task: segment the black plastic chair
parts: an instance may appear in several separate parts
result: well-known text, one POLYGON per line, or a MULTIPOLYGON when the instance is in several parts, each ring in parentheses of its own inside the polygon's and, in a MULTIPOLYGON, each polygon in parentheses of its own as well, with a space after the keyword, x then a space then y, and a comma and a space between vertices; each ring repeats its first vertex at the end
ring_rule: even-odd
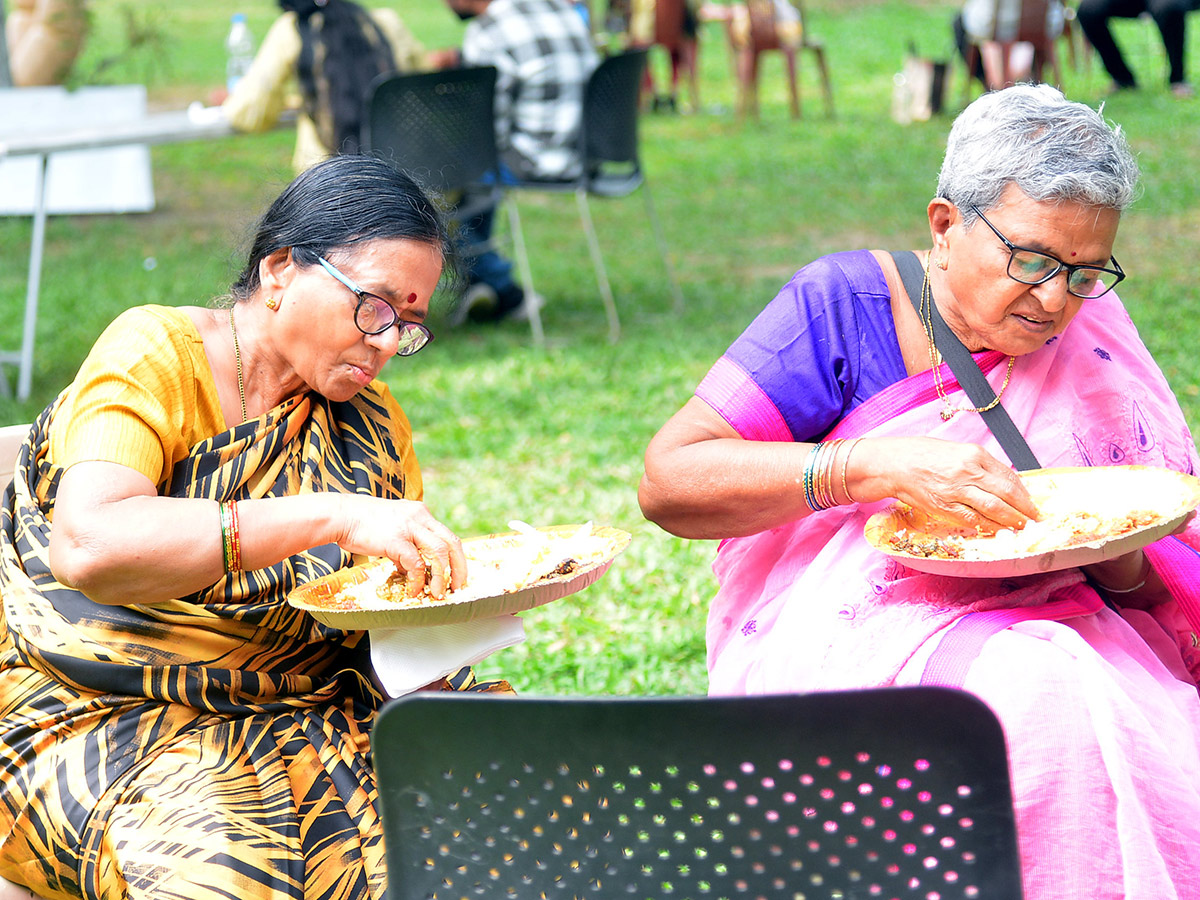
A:
MULTIPOLYGON (((463 192, 469 192, 470 202, 459 204, 448 211, 452 222, 463 223, 485 210, 498 207, 503 198, 497 184, 497 159, 493 107, 497 69, 490 66, 457 68, 427 73, 385 75, 375 80, 368 92, 361 139, 362 150, 404 169, 426 189, 457 199, 463 192)), ((493 246, 491 242, 461 247, 464 255, 474 255, 493 246)))
POLYGON ((493 184, 498 166, 493 117, 493 103, 497 71, 493 66, 459 68, 427 73, 385 75, 376 80, 368 91, 361 143, 364 150, 404 169, 426 188, 444 193, 493 184))
MULTIPOLYGON (((682 310, 683 299, 639 156, 638 115, 639 92, 648 50, 639 48, 604 59, 591 75, 585 87, 579 147, 583 163, 581 175, 574 179, 525 181, 509 188, 507 205, 519 270, 527 290, 532 291, 533 282, 515 197, 521 190, 574 191, 608 321, 610 340, 615 342, 620 336, 620 321, 590 211, 588 196, 621 197, 641 188, 645 199, 647 213, 666 271, 676 311, 682 310)), ((537 316, 530 303, 532 323, 537 316)))
POLYGON ((538 699, 456 694, 417 694, 388 704, 377 721, 372 740, 384 827, 390 900, 629 898, 640 900, 716 900, 720 898, 892 898, 1018 900, 1022 896, 1005 742, 999 723, 984 703, 959 690, 923 687, 739 698, 599 698, 538 699))

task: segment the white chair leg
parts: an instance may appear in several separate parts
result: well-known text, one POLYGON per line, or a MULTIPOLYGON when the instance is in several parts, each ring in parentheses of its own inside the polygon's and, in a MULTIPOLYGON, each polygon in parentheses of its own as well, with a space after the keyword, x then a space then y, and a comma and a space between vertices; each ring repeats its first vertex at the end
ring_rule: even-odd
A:
POLYGON ((576 194, 581 217, 587 238, 598 283, 609 324, 609 339, 611 343, 616 343, 620 336, 620 325, 617 311, 590 213, 586 189, 577 189, 576 194))
POLYGON ((672 294, 674 311, 678 314, 683 311, 684 300, 662 229, 660 221, 656 213, 648 183, 645 179, 639 188, 644 194, 648 214, 668 278, 669 284, 672 294))
POLYGON ((534 344, 537 348, 544 348, 545 340, 538 305, 532 297, 534 290, 532 277, 515 198, 511 192, 506 195, 506 203, 515 253, 527 301, 526 307, 534 344))

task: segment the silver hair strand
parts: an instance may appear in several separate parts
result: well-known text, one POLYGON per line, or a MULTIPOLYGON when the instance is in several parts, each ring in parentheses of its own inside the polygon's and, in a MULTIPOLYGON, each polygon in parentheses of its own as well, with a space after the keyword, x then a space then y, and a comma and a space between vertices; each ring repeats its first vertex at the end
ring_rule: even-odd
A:
POLYGON ((959 115, 952 126, 938 181, 938 196, 956 204, 968 228, 976 218, 970 206, 986 211, 998 205, 1005 189, 1012 183, 1033 200, 1043 202, 1068 201, 1123 212, 1136 199, 1139 173, 1137 162, 1119 126, 1110 126, 1096 109, 1066 99, 1060 91, 1047 85, 1022 84, 982 95, 959 115))

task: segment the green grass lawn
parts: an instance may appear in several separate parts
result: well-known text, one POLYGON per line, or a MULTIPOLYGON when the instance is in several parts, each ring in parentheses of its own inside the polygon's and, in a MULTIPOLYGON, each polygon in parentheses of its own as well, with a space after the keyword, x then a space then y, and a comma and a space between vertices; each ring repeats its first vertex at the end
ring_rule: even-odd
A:
MULTIPOLYGON (((547 350, 532 350, 527 326, 515 323, 450 331, 433 318, 438 342, 424 355, 391 363, 384 374, 414 424, 430 508, 463 536, 503 529, 514 516, 535 524, 593 521, 632 531, 633 543, 605 577, 588 591, 524 615, 529 639, 482 664, 482 675, 506 675, 524 693, 591 694, 695 693, 705 691, 704 632, 714 544, 677 540, 644 521, 635 501, 644 448, 658 426, 686 400, 705 371, 795 269, 823 253, 860 247, 919 248, 929 241, 923 212, 934 188, 950 117, 899 127, 888 118, 892 81, 911 39, 925 55, 949 55, 952 2, 809 1, 810 28, 828 45, 838 118, 826 121, 812 60, 801 59, 805 118, 787 117, 781 58, 767 57, 760 122, 738 122, 724 34, 713 24, 701 34, 702 110, 684 115, 646 115, 642 124, 645 165, 686 296, 686 310, 676 316, 639 195, 592 204, 624 326, 622 341, 611 345, 574 202, 569 196, 522 196, 520 206, 538 291, 546 296, 547 350)), ((289 179, 291 134, 279 133, 153 148, 157 210, 145 215, 51 218, 47 233, 33 400, 24 404, 0 398, 0 424, 28 420, 70 380, 97 333, 121 310, 140 303, 203 304, 232 280, 254 215, 289 179)), ((1130 276, 1120 292, 1179 396, 1190 422, 1200 423, 1200 392, 1194 266, 1200 241, 1196 149, 1200 144, 1200 100, 1178 101, 1165 88, 1165 60, 1151 24, 1121 21, 1116 33, 1146 88, 1104 100, 1108 81, 1095 59, 1065 74, 1067 94, 1096 106, 1125 128, 1144 168, 1145 192, 1123 222, 1116 252, 1130 276)), ((271 2, 182 4, 161 0, 93 0, 93 34, 79 71, 101 71, 106 82, 145 81, 156 106, 184 106, 223 81, 223 38, 230 13, 243 8, 260 38, 274 15, 271 2)), ((19 344, 30 232, 26 219, 0 221, 0 347, 19 344)), ((429 47, 456 44, 462 27, 439 0, 393 0, 393 5, 429 47)), ((961 65, 948 92, 952 108, 961 108, 961 65)), ((656 54, 653 65, 661 80, 666 62, 656 54)))

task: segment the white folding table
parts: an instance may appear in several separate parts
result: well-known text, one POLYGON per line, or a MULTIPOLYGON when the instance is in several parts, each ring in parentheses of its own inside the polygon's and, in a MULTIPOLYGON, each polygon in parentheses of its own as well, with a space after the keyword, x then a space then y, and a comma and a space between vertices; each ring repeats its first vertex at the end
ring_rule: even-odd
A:
MULTIPOLYGON (((16 395, 19 400, 27 400, 31 391, 35 333, 47 213, 47 172, 51 154, 62 151, 154 144, 226 137, 235 133, 224 118, 213 115, 202 117, 190 116, 186 110, 147 114, 139 119, 92 127, 42 128, 29 133, 0 135, 0 158, 31 156, 36 158, 33 192, 33 228, 21 347, 14 351, 0 351, 0 364, 19 364, 19 371, 16 395)), ((8 391, 7 381, 0 376, 0 390, 8 391)))

